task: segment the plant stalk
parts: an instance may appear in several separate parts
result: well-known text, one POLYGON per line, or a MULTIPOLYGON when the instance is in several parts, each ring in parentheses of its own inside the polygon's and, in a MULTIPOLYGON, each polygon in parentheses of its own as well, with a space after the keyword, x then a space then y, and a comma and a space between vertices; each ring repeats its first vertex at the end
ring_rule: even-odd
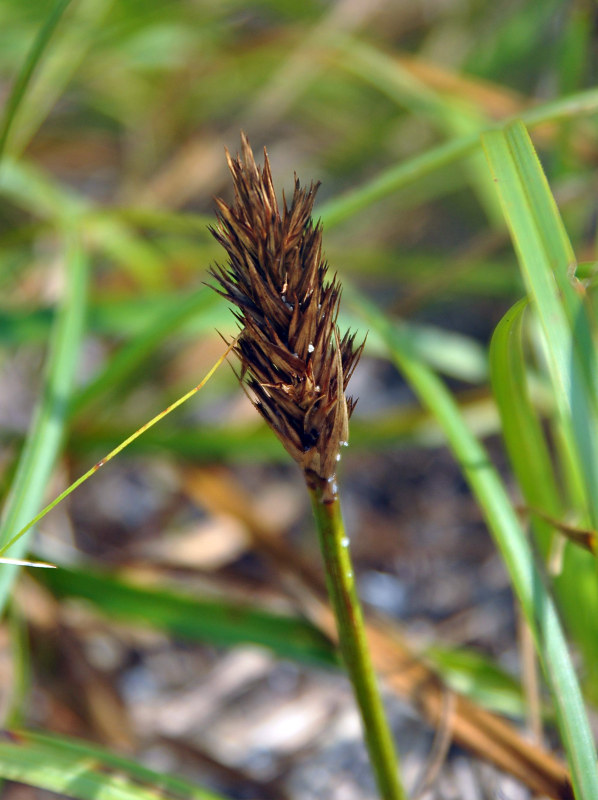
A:
POLYGON ((330 501, 319 481, 313 485, 308 485, 324 562, 328 592, 335 615, 341 652, 354 692, 361 715, 365 740, 381 798, 385 800, 406 800, 406 794, 399 778, 399 762, 386 717, 370 657, 361 608, 356 591, 353 568, 341 513, 338 494, 330 501))

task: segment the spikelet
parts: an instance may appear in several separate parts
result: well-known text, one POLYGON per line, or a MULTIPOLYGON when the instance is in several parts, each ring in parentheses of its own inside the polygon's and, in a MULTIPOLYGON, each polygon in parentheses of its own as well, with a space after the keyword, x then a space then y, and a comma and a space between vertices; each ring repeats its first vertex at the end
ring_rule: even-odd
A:
POLYGON ((321 484, 328 500, 333 499, 335 473, 341 446, 348 441, 348 421, 356 401, 345 397, 345 390, 364 346, 355 347, 355 335, 348 332, 341 337, 337 323, 341 289, 337 277, 327 278, 328 269, 321 252, 322 228, 313 222, 311 215, 318 183, 303 189, 296 176, 293 196, 289 207, 284 196, 281 210, 274 191, 268 157, 264 149, 264 168, 257 166, 247 138, 242 133, 242 157, 227 157, 234 183, 235 201, 231 206, 217 198, 218 227, 211 232, 228 253, 227 267, 215 266, 210 272, 219 285, 215 289, 236 307, 235 312, 241 331, 234 349, 241 362, 241 377, 255 406, 303 470, 310 485, 321 484))

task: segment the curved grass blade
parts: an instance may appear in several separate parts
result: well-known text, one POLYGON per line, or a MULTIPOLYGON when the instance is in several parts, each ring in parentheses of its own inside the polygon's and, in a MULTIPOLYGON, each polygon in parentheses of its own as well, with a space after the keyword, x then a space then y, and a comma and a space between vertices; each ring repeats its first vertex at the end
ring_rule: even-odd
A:
POLYGON ((20 559, 0 558, 0 564, 6 564, 18 566, 22 566, 38 568, 47 568, 52 569, 56 568, 55 565, 43 562, 37 562, 20 559))
POLYGON ((424 654, 451 688, 465 695, 483 707, 499 713, 524 719, 526 714, 524 697, 521 686, 515 678, 487 657, 467 648, 445 646, 433 644, 425 649, 424 654))
POLYGON ((0 777, 55 792, 80 800, 223 800, 223 797, 177 777, 151 770, 141 765, 86 742, 51 735, 18 730, 4 732, 0 739, 0 777))
POLYGON ((39 31, 15 81, 6 104, 3 122, 0 131, 0 162, 2 161, 8 138, 18 110, 22 102, 35 70, 41 59, 63 14, 72 0, 57 0, 46 21, 39 31))
POLYGON ((40 219, 53 221, 65 219, 71 220, 80 215, 88 208, 88 201, 76 193, 73 189, 65 187, 54 181, 35 165, 5 157, 0 175, 0 192, 12 202, 40 219))
MULTIPOLYGON (((48 358, 44 390, 30 427, 4 511, 0 532, 0 555, 4 554, 10 539, 35 513, 39 506, 62 441, 68 404, 73 383, 84 325, 87 291, 88 266, 86 257, 76 234, 72 233, 67 236, 64 298, 55 322, 48 358)), ((4 564, 0 569, 0 611, 4 608, 19 567, 4 564)), ((27 550, 27 538, 22 538, 11 553, 11 558, 21 559, 27 550)))
POLYGON ((251 644, 269 647, 277 656, 328 667, 338 665, 335 648, 323 634, 306 621, 223 600, 205 599, 164 590, 137 586, 104 573, 87 569, 60 568, 41 578, 36 571, 35 577, 58 598, 76 597, 88 600, 112 621, 122 621, 159 629, 173 636, 193 641, 206 642, 219 646, 251 644))
MULTIPOLYGON (((446 95, 426 85, 403 65, 400 60, 384 52, 380 48, 371 46, 353 36, 340 36, 335 39, 338 55, 336 60, 343 69, 369 83, 400 106, 405 108, 412 114, 424 118, 437 130, 450 138, 476 134, 490 123, 482 111, 472 103, 446 95)), ((484 158, 479 151, 472 154, 465 166, 472 186, 491 223, 495 224, 501 218, 499 205, 490 180, 478 162, 484 158)))
POLYGON ((56 35, 53 48, 47 53, 43 68, 29 85, 26 101, 18 113, 18 123, 11 134, 10 149, 12 155, 19 156, 27 146, 62 94, 79 67, 88 50, 97 39, 99 25, 112 3, 112 0, 79 0, 68 19, 56 35))
MULTIPOLYGON (((564 533, 557 521, 563 518, 565 507, 552 465, 552 459, 539 420, 528 393, 522 346, 522 326, 525 309, 530 307, 525 298, 507 312, 495 330, 490 349, 492 385, 501 418, 502 433, 513 470, 520 485, 525 502, 531 513, 533 530, 544 561, 548 561, 555 532, 559 536, 564 533)), ((595 633, 595 621, 598 617, 598 584, 596 580, 595 562, 590 553, 581 551, 578 545, 566 545, 560 574, 554 577, 555 592, 569 631, 582 652, 586 671, 586 687, 593 696, 598 696, 598 678, 593 667, 598 661, 598 643, 595 633)), ((579 469, 576 461, 570 460, 563 466, 565 470, 579 469)), ((592 541, 587 535, 585 540, 590 546, 592 541)), ((584 480, 578 474, 577 481, 584 480)))
MULTIPOLYGON (((473 152, 479 147, 479 132, 454 139, 398 165, 394 165, 360 187, 326 203, 317 211, 327 228, 339 224, 373 203, 408 185, 420 180, 426 176, 448 165, 459 161, 473 152)), ((598 89, 592 88, 535 108, 518 116, 531 127, 548 121, 595 113, 598 109, 598 89)))
POLYGON ((584 302, 585 290, 575 276, 575 257, 541 166, 523 123, 515 123, 504 130, 490 132, 481 137, 518 256, 527 291, 540 323, 549 372, 563 433, 577 462, 577 470, 584 480, 586 512, 593 527, 598 527, 598 374, 589 313, 584 302))
MULTIPOLYGON (((529 304, 525 297, 506 313, 495 330, 490 346, 490 363, 492 387, 501 418, 502 433, 513 470, 519 482, 527 507, 540 510, 552 517, 560 517, 563 511, 559 488, 554 473, 551 456, 537 415, 529 396, 522 349, 522 324, 524 313, 529 304)), ((547 560, 555 528, 540 517, 535 516, 534 524, 543 557, 547 560)))
POLYGON ((208 372, 202 381, 142 426, 118 445, 61 493, 50 503, 45 507, 4 544, 0 548, 0 556, 20 541, 43 517, 76 489, 91 477, 102 467, 121 452, 146 431, 155 425, 165 417, 188 400, 204 386, 223 362, 236 342, 233 340, 226 350, 208 372))
POLYGON ((467 427, 452 396, 435 374, 414 356, 408 337, 400 325, 394 324, 376 307, 351 291, 350 300, 367 321, 386 341, 391 357, 420 399, 435 415, 443 428, 449 444, 481 508, 508 570, 512 584, 532 633, 553 701, 559 729, 571 770, 577 800, 594 800, 598 795, 598 774, 596 770, 596 753, 579 686, 556 610, 535 564, 531 550, 503 484, 483 447, 467 427))

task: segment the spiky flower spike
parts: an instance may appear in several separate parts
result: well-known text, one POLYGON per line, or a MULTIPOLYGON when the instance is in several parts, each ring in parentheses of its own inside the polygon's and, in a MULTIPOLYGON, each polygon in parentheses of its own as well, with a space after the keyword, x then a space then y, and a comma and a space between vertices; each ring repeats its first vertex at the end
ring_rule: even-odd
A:
POLYGON ((212 233, 228 252, 228 265, 211 270, 221 294, 234 304, 241 329, 234 348, 241 361, 241 376, 256 407, 280 439, 286 449, 304 470, 323 556, 330 598, 335 614, 340 645, 362 717, 365 738, 382 800, 406 800, 397 770, 397 758, 371 663, 366 636, 335 484, 335 471, 341 448, 348 440, 348 421, 355 404, 344 392, 364 346, 354 347, 354 335, 347 332, 341 339, 337 321, 341 290, 336 276, 327 281, 327 266, 321 254, 322 226, 313 223, 311 216, 317 185, 302 188, 297 177, 290 207, 283 196, 282 210, 278 206, 266 152, 263 169, 258 168, 246 137, 242 136, 242 158, 227 157, 234 181, 235 202, 230 206, 217 199, 219 226, 212 233))
POLYGON ((334 497, 334 479, 341 446, 348 441, 348 421, 356 401, 345 397, 345 390, 364 346, 355 347, 355 335, 348 332, 341 338, 337 322, 340 288, 337 278, 327 279, 328 268, 321 253, 322 228, 319 223, 314 224, 311 215, 318 183, 303 189, 296 176, 293 196, 289 207, 284 196, 281 210, 274 191, 268 157, 264 149, 264 168, 257 166, 247 138, 242 134, 242 158, 227 156, 234 183, 235 202, 230 206, 217 198, 219 227, 211 232, 228 252, 228 268, 217 266, 211 272, 219 284, 218 291, 238 308, 235 314, 242 329, 234 349, 241 361, 241 371, 256 407, 277 435, 286 449, 303 469, 309 484, 326 484, 325 500, 334 497))

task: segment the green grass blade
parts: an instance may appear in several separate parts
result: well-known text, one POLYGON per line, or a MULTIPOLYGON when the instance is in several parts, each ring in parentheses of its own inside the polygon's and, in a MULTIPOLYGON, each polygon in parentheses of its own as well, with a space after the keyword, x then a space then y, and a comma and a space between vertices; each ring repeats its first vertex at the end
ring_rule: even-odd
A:
MULTIPOLYGON (((500 412, 502 432, 513 470, 519 482, 527 506, 558 519, 562 513, 562 504, 550 454, 539 419, 530 399, 523 355, 522 334, 522 323, 525 310, 529 304, 524 298, 506 313, 495 330, 490 347, 490 361, 492 388, 500 412)), ((543 556, 547 557, 552 535, 552 527, 538 517, 537 522, 543 556)))
MULTIPOLYGON (((87 291, 88 267, 87 260, 76 235, 72 232, 68 237, 65 255, 65 292, 63 302, 55 323, 48 358, 44 389, 27 437, 4 511, 0 532, 0 547, 5 545, 17 531, 35 515, 42 501, 45 488, 62 442, 65 421, 78 358, 80 342, 83 334, 87 291)), ((19 567, 0 564, 0 610, 4 608, 19 567)), ((20 559, 27 550, 29 536, 20 540, 9 555, 20 559)))
POLYGON ((67 189, 52 179, 41 170, 32 164, 6 157, 3 162, 0 177, 0 193, 13 203, 39 218, 54 221, 64 218, 71 219, 88 208, 88 202, 71 189, 67 189))
MULTIPOLYGON (((458 137, 458 138, 434 148, 405 162, 393 166, 362 186, 328 202, 319 208, 317 212, 327 228, 341 223, 373 203, 408 185, 415 183, 430 174, 448 165, 453 164, 474 152, 479 146, 479 133, 458 137)), ((518 115, 530 126, 553 120, 595 113, 598 109, 598 89, 590 89, 544 105, 518 115)))
POLYGON ((521 686, 515 678, 488 658, 472 650, 432 644, 424 650, 425 657, 434 667, 450 688, 470 698, 480 705, 497 713, 525 719, 525 700, 521 686))
POLYGON ((57 0, 46 21, 39 31, 15 81, 8 99, 6 103, 4 116, 0 130, 0 161, 2 160, 10 132, 20 105, 23 100, 36 68, 40 61, 64 12, 72 0, 57 0))
POLYGON ((531 550, 503 484, 483 447, 466 426, 454 400, 444 385, 431 370, 414 357, 408 337, 400 325, 394 324, 362 297, 351 293, 351 302, 362 313, 368 324, 384 338, 392 358, 422 402, 434 413, 444 430, 448 442, 481 508, 508 570, 513 586, 531 630, 552 697, 562 741, 567 754, 577 800, 594 800, 598 795, 598 774, 596 770, 596 753, 579 686, 556 611, 535 564, 531 550))
POLYGON ((41 581, 57 598, 78 597, 89 601, 112 620, 131 622, 160 629, 174 636, 195 641, 208 642, 221 647, 248 643, 267 647, 281 657, 327 666, 337 664, 334 649, 327 639, 310 624, 300 619, 276 614, 223 600, 207 600, 159 589, 142 588, 99 572, 85 569, 62 568, 52 571, 53 577, 47 580, 43 577, 41 581))
POLYGON ((482 140, 518 256, 529 297, 540 322, 551 380, 564 434, 570 441, 571 451, 577 454, 579 472, 584 476, 586 491, 586 509, 593 526, 598 528, 598 381, 591 327, 583 298, 583 291, 574 278, 575 258, 559 213, 528 135, 522 123, 517 123, 502 131, 494 131, 483 135, 482 140))
MULTIPOLYGON (((564 506, 553 468, 551 455, 538 417, 529 396, 522 345, 522 326, 525 310, 530 303, 524 298, 507 312, 495 330, 490 349, 492 386, 501 417, 501 429, 512 467, 521 488, 526 506, 539 511, 554 519, 563 519, 564 506)), ((587 673, 586 687, 598 697, 598 679, 593 676, 594 666, 598 661, 598 642, 595 635, 594 620, 598 619, 598 590, 594 560, 591 555, 570 544, 565 549, 562 570, 554 579, 555 592, 567 626, 583 655, 587 673)), ((548 559, 555 530, 543 517, 532 514, 533 527, 542 557, 548 559)))
MULTIPOLYGON (((398 58, 351 36, 338 37, 339 62, 343 69, 369 83, 409 112, 426 120, 436 129, 450 138, 477 134, 489 124, 482 112, 471 103, 453 98, 426 86, 403 66, 398 58)), ((494 223, 502 218, 496 196, 488 176, 478 162, 484 156, 476 151, 464 166, 468 170, 470 182, 481 204, 486 210, 490 221, 494 223)))
POLYGON ((177 777, 154 771, 86 742, 45 734, 18 730, 6 732, 0 741, 0 777, 55 792, 80 800, 223 800, 222 796, 197 786, 177 777))
POLYGON ((97 39, 99 26, 113 0, 79 0, 68 19, 57 33, 51 50, 47 54, 43 68, 35 77, 28 89, 26 100, 22 105, 18 115, 17 125, 13 128, 10 145, 11 154, 17 157, 23 152, 47 116, 54 107, 80 66, 89 48, 97 39))
MULTIPOLYGON (((225 602, 217 602, 165 590, 136 586, 105 573, 87 569, 61 568, 50 577, 36 573, 32 576, 59 598, 80 598, 91 603, 111 620, 153 627, 180 638, 222 646, 231 646, 248 643, 266 646, 278 656, 323 667, 339 667, 334 646, 316 629, 302 620, 225 602)), ((491 662, 467 650, 448 649, 433 645, 426 652, 426 657, 448 681, 450 685, 488 708, 523 717, 524 713, 521 689, 515 680, 491 662)))
MULTIPOLYGON (((53 509, 80 486, 96 474, 96 472, 124 450, 133 442, 175 410, 185 403, 198 392, 202 389, 226 358, 233 345, 231 343, 228 348, 205 375, 202 381, 125 438, 112 450, 72 483, 32 518, 0 547, 0 556, 3 556, 5 552, 14 549, 14 545, 24 538, 35 525, 53 509)), ((43 564, 37 564, 36 566, 50 566, 43 564)))

